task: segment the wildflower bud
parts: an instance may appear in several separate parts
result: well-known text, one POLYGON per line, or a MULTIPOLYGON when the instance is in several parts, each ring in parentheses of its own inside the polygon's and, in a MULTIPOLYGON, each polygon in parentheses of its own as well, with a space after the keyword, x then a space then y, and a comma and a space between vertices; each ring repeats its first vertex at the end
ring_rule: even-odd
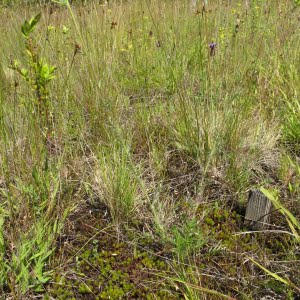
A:
POLYGON ((212 42, 209 44, 210 52, 210 56, 214 56, 215 55, 215 51, 217 44, 216 42, 212 42))
POLYGON ((81 45, 77 43, 75 43, 74 54, 75 55, 78 53, 82 53, 81 49, 81 45))

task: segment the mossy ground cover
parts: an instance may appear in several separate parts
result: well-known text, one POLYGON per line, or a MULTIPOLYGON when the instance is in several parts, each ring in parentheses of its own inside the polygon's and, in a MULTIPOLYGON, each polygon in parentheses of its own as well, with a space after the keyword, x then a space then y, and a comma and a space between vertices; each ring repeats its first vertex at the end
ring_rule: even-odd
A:
POLYGON ((155 246, 144 242, 144 247, 140 243, 138 248, 122 235, 116 236, 116 231, 107 225, 100 212, 94 212, 84 218, 78 216, 72 216, 72 229, 70 233, 65 233, 64 238, 57 254, 57 259, 63 262, 61 266, 55 271, 54 280, 47 287, 48 300, 50 296, 62 299, 118 299, 122 298, 135 299, 181 299, 180 294, 173 290, 173 292, 166 287, 166 281, 165 277, 170 273, 170 268, 158 251, 154 251, 155 246), (76 231, 75 240, 67 241, 73 236, 76 231))

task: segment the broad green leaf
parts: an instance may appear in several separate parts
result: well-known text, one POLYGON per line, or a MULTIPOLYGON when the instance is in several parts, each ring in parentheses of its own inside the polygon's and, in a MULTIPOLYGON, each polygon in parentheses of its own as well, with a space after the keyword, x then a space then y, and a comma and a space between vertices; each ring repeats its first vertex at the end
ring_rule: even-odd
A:
POLYGON ((41 69, 40 74, 41 77, 46 80, 48 78, 49 74, 49 68, 47 64, 44 64, 41 69))
POLYGON ((36 16, 31 18, 29 22, 26 19, 24 22, 22 26, 21 27, 21 31, 23 35, 26 39, 28 39, 31 32, 33 32, 35 28, 41 17, 41 13, 37 15, 36 16))
POLYGON ((30 29, 30 25, 26 19, 24 23, 21 27, 21 31, 25 38, 28 38, 29 37, 30 29))
POLYGON ((31 18, 29 22, 31 29, 32 32, 39 21, 41 17, 41 13, 40 13, 34 17, 31 18))

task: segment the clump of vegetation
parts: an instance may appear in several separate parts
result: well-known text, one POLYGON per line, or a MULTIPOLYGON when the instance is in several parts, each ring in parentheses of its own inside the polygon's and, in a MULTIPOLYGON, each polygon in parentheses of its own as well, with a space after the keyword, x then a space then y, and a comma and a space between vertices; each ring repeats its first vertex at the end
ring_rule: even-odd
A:
POLYGON ((5 298, 26 299, 41 297, 47 299, 258 299, 268 295, 284 299, 296 299, 299 295, 299 223, 300 171, 299 154, 300 132, 299 76, 300 66, 297 46, 299 38, 299 1, 262 0, 221 2, 159 1, 25 1, 0 1, 1 26, 0 113, 0 292, 5 298), (261 189, 272 202, 271 224, 265 231, 253 232, 243 225, 248 190, 255 187, 261 189))

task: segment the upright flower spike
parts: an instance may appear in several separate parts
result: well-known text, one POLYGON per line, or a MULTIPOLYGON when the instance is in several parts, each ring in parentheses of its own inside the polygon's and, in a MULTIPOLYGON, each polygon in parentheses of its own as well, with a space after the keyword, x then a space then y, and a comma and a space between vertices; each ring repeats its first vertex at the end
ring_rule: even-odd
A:
POLYGON ((209 44, 210 52, 210 56, 214 56, 215 54, 215 52, 217 44, 216 42, 212 42, 209 44))

